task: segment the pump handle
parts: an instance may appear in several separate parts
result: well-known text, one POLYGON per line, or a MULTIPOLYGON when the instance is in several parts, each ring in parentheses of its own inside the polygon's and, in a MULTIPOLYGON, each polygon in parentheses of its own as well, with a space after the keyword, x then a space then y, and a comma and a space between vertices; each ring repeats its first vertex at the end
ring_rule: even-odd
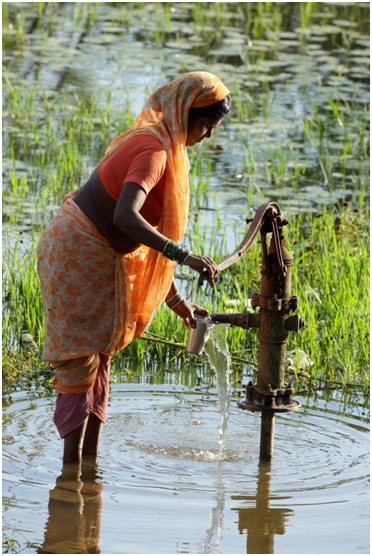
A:
POLYGON ((206 280, 208 276, 208 271, 203 271, 200 275, 198 281, 198 285, 201 286, 204 284, 204 280, 206 280))
MULTIPOLYGON (((244 238, 234 252, 217 264, 220 270, 223 270, 238 260, 241 256, 245 254, 253 242, 263 223, 269 209, 273 209, 274 212, 281 214, 280 206, 274 202, 265 202, 257 210, 248 230, 244 238)), ((201 273, 198 281, 198 285, 203 285, 204 281, 208 275, 208 270, 201 273)))

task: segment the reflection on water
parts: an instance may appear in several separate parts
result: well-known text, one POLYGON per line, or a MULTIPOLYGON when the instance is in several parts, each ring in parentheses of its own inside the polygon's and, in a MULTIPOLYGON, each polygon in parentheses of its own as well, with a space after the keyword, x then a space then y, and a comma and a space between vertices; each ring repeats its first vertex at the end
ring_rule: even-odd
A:
MULTIPOLYGON (((95 458, 85 457, 82 463, 64 463, 61 475, 57 478, 55 487, 50 492, 48 510, 49 514, 45 529, 44 543, 37 551, 41 554, 53 554, 100 553, 99 545, 102 504, 101 494, 103 487, 95 458)), ((240 534, 247 534, 247 554, 274 554, 274 535, 284 535, 286 522, 294 514, 293 510, 286 508, 270 508, 271 463, 262 463, 258 466, 256 495, 234 495, 230 499, 246 502, 248 507, 230 508, 239 515, 238 528, 240 534)), ((201 553, 220 553, 220 543, 222 536, 225 501, 225 493, 223 475, 223 462, 219 461, 217 469, 215 491, 215 505, 210 512, 210 524, 205 533, 205 538, 201 545, 201 553)), ((290 499, 292 497, 280 497, 274 496, 274 500, 290 499)))
POLYGON ((3 408, 3 504, 4 526, 11 525, 21 553, 62 553, 101 552, 106 554, 143 553, 299 553, 369 553, 369 420, 355 397, 350 405, 334 394, 328 399, 299 397, 303 407, 295 414, 277 416, 275 449, 272 467, 258 464, 259 454, 260 416, 242 410, 232 401, 223 457, 218 454, 218 433, 221 417, 216 391, 199 392, 175 385, 126 385, 113 385, 110 395, 107 424, 102 435, 98 469, 94 461, 85 460, 81 466, 61 466, 62 443, 52 425, 54 400, 48 397, 30 400, 25 393, 15 393, 11 404, 3 408))
MULTIPOLYGON (((245 495, 232 496, 232 500, 246 501, 248 507, 232 508, 232 510, 237 511, 239 516, 238 528, 240 534, 247 533, 247 554, 274 554, 274 539, 275 535, 284 535, 285 531, 285 526, 289 519, 289 517, 294 515, 293 510, 285 508, 270 508, 270 490, 271 474, 272 470, 271 463, 261 462, 258 467, 257 480, 257 491, 255 496, 245 495)), ((279 497, 275 496, 274 500, 289 499, 292 497, 279 497)))
POLYGON ((222 536, 223 524, 223 512, 225 505, 225 494, 223 476, 223 462, 218 463, 216 478, 217 476, 216 485, 216 490, 215 495, 216 505, 212 508, 210 516, 210 525, 207 529, 205 535, 205 539, 202 545, 201 553, 206 554, 213 553, 220 554, 220 541, 222 536))
MULTIPOLYGON (((61 474, 56 481, 56 485, 49 493, 48 518, 45 528, 45 536, 43 544, 37 551, 41 554, 61 554, 100 553, 99 545, 102 504, 101 495, 103 488, 96 458, 84 456, 82 463, 64 463, 61 474)), ((284 535, 286 523, 289 517, 294 515, 293 510, 286 508, 270 508, 270 485, 272 468, 270 463, 262 463, 258 466, 256 495, 233 495, 230 499, 246 502, 249 507, 231 508, 239 514, 238 529, 240 534, 247 534, 247 554, 274 554, 274 535, 284 535)), ((201 554, 220 553, 220 542, 222 538, 225 496, 223 469, 224 462, 219 461, 216 474, 215 495, 215 504, 210 513, 210 524, 205 533, 205 537, 201 545, 201 554)), ((274 500, 290 499, 292 497, 280 497, 274 496, 274 500)))
POLYGON ((82 463, 64 463, 61 474, 56 481, 56 486, 50 491, 48 509, 49 516, 45 528, 45 536, 43 544, 37 551, 41 554, 74 554, 87 553, 96 554, 101 552, 99 548, 100 526, 102 506, 101 494, 103 487, 99 473, 96 458, 84 456, 82 463))

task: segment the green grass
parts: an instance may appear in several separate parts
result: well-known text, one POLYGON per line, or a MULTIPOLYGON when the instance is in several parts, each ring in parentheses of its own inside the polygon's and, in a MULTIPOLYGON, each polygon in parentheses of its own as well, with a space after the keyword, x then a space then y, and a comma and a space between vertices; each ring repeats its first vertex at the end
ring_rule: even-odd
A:
POLYGON ((7 394, 17 387, 23 390, 43 390, 49 393, 53 393, 53 372, 51 367, 48 363, 40 361, 40 354, 31 350, 18 349, 17 351, 10 349, 8 350, 3 350, 2 359, 2 389, 3 395, 7 394))
MULTIPOLYGON (((295 256, 292 274, 292 294, 300 297, 299 313, 305 320, 306 328, 297 335, 291 333, 287 350, 302 349, 315 364, 307 371, 310 378, 334 380, 344 384, 369 384, 369 214, 356 207, 354 211, 347 207, 338 212, 331 208, 315 216, 300 215, 292 218, 286 229, 288 246, 295 256)), ((3 283, 4 299, 3 336, 6 350, 18 346, 22 332, 26 329, 30 331, 41 350, 43 341, 43 319, 41 294, 35 269, 36 257, 35 251, 18 242, 13 252, 8 253, 4 267, 3 283)), ((233 265, 223 272, 215 285, 199 288, 194 281, 189 283, 189 298, 213 312, 238 312, 247 308, 247 301, 260 287, 261 249, 258 240, 238 264, 233 265), (231 308, 231 300, 237 300, 238 304, 231 308)), ((186 343, 187 331, 182 321, 163 304, 158 310, 146 336, 160 337, 176 343, 186 343)), ((185 355, 179 347, 139 339, 134 341, 116 357, 124 359, 134 357, 139 360, 144 359, 149 355, 159 361, 167 361, 175 356, 182 359, 185 355)), ((228 341, 231 353, 244 360, 256 361, 258 348, 257 332, 230 328, 228 332, 228 341)), ((222 259, 221 246, 216 241, 214 255, 216 260, 222 259)), ((196 231, 193 244, 204 246, 196 231)))
POLYGON ((9 249, 3 255, 3 344, 7 348, 18 347, 23 330, 28 330, 35 338, 40 349, 43 339, 43 307, 40 286, 36 270, 36 250, 27 248, 22 239, 15 244, 13 251, 9 249))

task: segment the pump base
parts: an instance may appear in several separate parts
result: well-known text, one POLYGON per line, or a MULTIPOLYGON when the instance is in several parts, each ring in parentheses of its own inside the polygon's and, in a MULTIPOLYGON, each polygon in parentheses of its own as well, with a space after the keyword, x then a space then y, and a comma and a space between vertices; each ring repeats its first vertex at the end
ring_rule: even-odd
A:
POLYGON ((247 399, 242 402, 238 402, 237 404, 241 409, 259 412, 270 411, 276 413, 283 413, 287 412, 296 411, 301 407, 301 403, 295 400, 291 400, 291 402, 289 405, 285 405, 281 404, 273 406, 268 406, 258 402, 259 401, 252 401, 247 399))
POLYGON ((264 389, 253 385, 251 381, 245 386, 246 398, 243 402, 238 402, 238 406, 243 409, 247 409, 253 411, 269 411, 281 413, 299 410, 298 409, 302 405, 291 397, 295 391, 290 383, 287 387, 274 389, 269 385, 264 389))

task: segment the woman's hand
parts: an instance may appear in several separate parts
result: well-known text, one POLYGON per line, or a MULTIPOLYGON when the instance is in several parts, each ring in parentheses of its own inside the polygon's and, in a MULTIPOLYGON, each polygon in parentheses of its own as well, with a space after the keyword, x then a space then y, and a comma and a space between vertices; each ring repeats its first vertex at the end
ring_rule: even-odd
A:
POLYGON ((211 283, 216 278, 220 271, 217 265, 210 257, 198 255, 191 253, 188 257, 184 263, 184 265, 188 266, 192 269, 200 273, 207 269, 208 275, 207 281, 211 283))
POLYGON ((209 316, 209 311, 200 307, 196 303, 191 302, 184 298, 181 302, 176 305, 172 310, 174 312, 180 317, 184 320, 187 327, 196 328, 196 321, 193 314, 201 315, 199 316, 205 317, 209 316))

